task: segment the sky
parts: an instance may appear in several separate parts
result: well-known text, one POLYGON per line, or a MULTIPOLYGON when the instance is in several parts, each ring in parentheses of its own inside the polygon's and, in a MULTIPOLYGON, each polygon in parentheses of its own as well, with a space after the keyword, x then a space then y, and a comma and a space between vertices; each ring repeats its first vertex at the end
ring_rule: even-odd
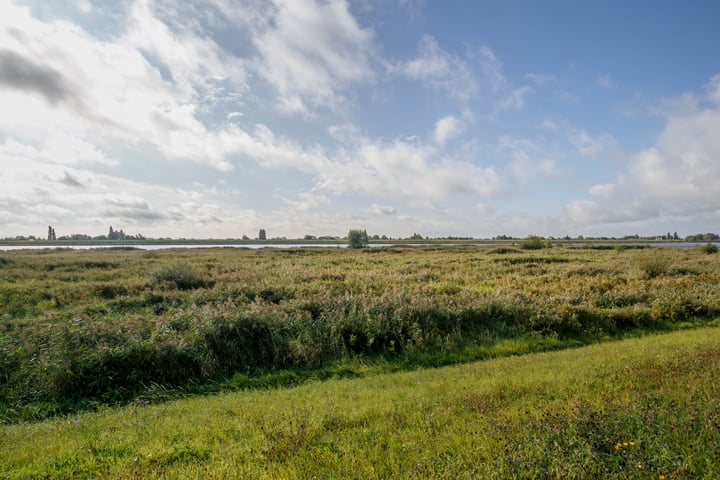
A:
POLYGON ((369 235, 490 238, 497 235, 604 236, 720 232, 720 1, 675 1, 475 0, 0 0, 0 238, 19 235, 45 237, 50 224, 59 236, 74 234, 103 235, 110 228, 148 237, 223 238, 256 237, 261 227, 271 237, 346 235, 350 228, 366 229, 369 235))

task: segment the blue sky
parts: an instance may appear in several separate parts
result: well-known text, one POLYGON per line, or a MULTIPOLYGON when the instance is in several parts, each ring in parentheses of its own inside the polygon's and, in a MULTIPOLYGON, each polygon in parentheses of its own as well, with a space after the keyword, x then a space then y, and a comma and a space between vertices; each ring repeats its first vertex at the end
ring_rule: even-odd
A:
POLYGON ((44 235, 49 224, 60 234, 105 234, 109 227, 148 236, 211 238, 255 237, 261 227, 271 236, 344 235, 351 228, 366 228, 370 234, 491 237, 496 235, 615 236, 677 232, 681 235, 720 230, 720 69, 719 2, 599 1, 244 0, 0 1, 0 236, 44 235))

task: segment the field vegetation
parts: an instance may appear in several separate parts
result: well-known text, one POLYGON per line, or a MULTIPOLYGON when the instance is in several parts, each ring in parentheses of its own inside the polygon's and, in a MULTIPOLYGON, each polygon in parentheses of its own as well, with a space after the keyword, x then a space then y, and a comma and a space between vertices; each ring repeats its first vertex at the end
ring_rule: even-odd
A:
POLYGON ((35 422, 0 426, 0 478, 14 479, 127 478, 269 479, 316 478, 367 479, 447 478, 458 479, 577 479, 600 478, 629 479, 720 479, 720 382, 716 382, 720 361, 720 328, 715 327, 633 338, 575 349, 511 357, 440 368, 307 383, 296 388, 221 393, 149 405, 136 401, 126 406, 35 422))
POLYGON ((720 316, 720 256, 703 251, 621 247, 604 249, 551 247, 533 250, 510 247, 399 247, 356 249, 311 248, 295 249, 175 249, 155 251, 124 249, 15 251, 0 253, 0 420, 9 423, 99 408, 109 404, 161 400, 186 394, 294 385, 313 379, 362 376, 372 373, 450 364, 583 345, 625 336, 702 324, 720 316))

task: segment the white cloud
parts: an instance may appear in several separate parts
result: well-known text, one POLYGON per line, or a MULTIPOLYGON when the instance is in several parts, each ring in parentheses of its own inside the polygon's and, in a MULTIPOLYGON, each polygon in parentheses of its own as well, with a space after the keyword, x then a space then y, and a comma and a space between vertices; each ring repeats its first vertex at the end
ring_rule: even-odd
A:
POLYGON ((503 68, 502 64, 490 47, 484 45, 476 49, 470 51, 470 57, 477 63, 484 86, 492 92, 495 92, 506 86, 507 82, 503 73, 503 68))
POLYGON ((718 75, 713 76, 708 84, 706 88, 708 93, 709 98, 716 103, 720 104, 720 74, 716 74, 718 75))
MULTIPOLYGON (((424 36, 420 43, 418 57, 390 68, 394 72, 399 72, 408 78, 421 81, 433 88, 444 91, 448 96, 466 101, 478 94, 479 86, 471 67, 465 60, 442 49, 435 38, 431 36, 424 36)), ((486 63, 489 70, 494 68, 496 60, 490 49, 483 49, 480 53, 486 63)))
POLYGON ((543 176, 553 176, 558 173, 557 162, 547 150, 544 146, 538 144, 528 139, 520 138, 516 138, 508 135, 504 135, 499 139, 498 150, 499 154, 509 156, 510 161, 509 166, 514 178, 523 184, 534 177, 543 176))
POLYGON ((384 142, 364 140, 357 150, 351 152, 329 171, 321 173, 321 186, 336 192, 363 192, 395 199, 404 198, 412 204, 435 208, 447 198, 460 195, 491 196, 499 194, 502 190, 501 180, 492 168, 484 168, 465 161, 441 158, 433 147, 412 144, 399 140, 384 142))
POLYGON ((253 41, 260 54, 258 69, 262 76, 277 90, 279 106, 283 111, 307 113, 314 107, 324 107, 336 110, 344 106, 346 101, 341 92, 348 85, 372 80, 374 76, 370 63, 373 47, 373 32, 361 27, 351 13, 345 0, 318 1, 314 0, 274 0, 267 23, 255 26, 253 41))
MULTIPOLYGON (((664 217, 688 219, 697 218, 720 220, 720 185, 717 181, 720 176, 720 138, 717 134, 720 129, 720 105, 711 103, 688 111, 687 102, 683 102, 684 108, 666 114, 666 124, 658 139, 657 146, 640 151, 632 157, 628 169, 617 177, 614 183, 590 187, 589 193, 595 199, 575 201, 568 205, 567 212, 570 218, 576 222, 603 223, 636 221, 664 217)), ((708 89, 706 99, 714 102, 714 89, 708 89)))
POLYGON ((480 202, 482 203, 480 203, 476 204, 472 209, 475 214, 484 216, 492 214, 495 212, 494 208, 489 204, 480 202))
POLYGON ((67 139, 74 137, 76 146, 92 139, 98 154, 102 144, 120 143, 138 148, 152 146, 164 155, 205 164, 223 170, 233 168, 227 157, 233 153, 230 127, 209 130, 198 118, 198 106, 209 85, 224 75, 226 83, 240 86, 245 78, 237 61, 222 53, 212 41, 188 32, 172 32, 153 16, 148 1, 139 1, 132 6, 126 36, 105 41, 96 39, 75 25, 59 20, 41 21, 32 17, 28 9, 9 4, 0 19, 0 44, 4 46, 4 74, 0 76, 0 102, 4 107, 0 113, 0 131, 41 143, 49 130, 67 139), (155 54, 158 63, 168 68, 172 78, 165 80, 158 69, 143 56, 140 49, 155 54))
POLYGON ((90 13, 92 9, 92 5, 89 0, 75 0, 74 2, 77 8, 83 12, 84 13, 90 13))
POLYGON ((151 0, 136 0, 131 7, 126 22, 126 30, 121 41, 140 51, 152 55, 161 65, 169 70, 174 85, 190 97, 197 95, 202 97, 208 94, 203 90, 210 89, 213 83, 226 80, 236 88, 243 88, 245 79, 245 70, 241 60, 226 53, 209 37, 199 35, 177 23, 173 24, 174 29, 159 19, 154 13, 151 0))
POLYGON ((550 131, 556 131, 558 130, 558 126, 553 120, 549 119, 544 119, 539 125, 539 127, 550 131))
POLYGON ((616 184, 600 184, 592 186, 587 190, 589 194, 595 197, 602 197, 606 198, 611 197, 614 193, 616 189, 616 184))
POLYGON ((582 155, 589 156, 597 156, 601 154, 606 154, 614 150, 617 146, 617 142, 614 137, 608 134, 602 134, 598 136, 592 136, 584 130, 573 129, 569 132, 568 136, 570 141, 578 150, 582 155))
POLYGON ((525 105, 525 100, 528 95, 534 93, 534 88, 527 86, 523 86, 514 90, 507 96, 499 102, 493 113, 494 116, 501 112, 511 110, 521 110, 525 105))
POLYGON ((438 120, 435 125, 434 136, 435 142, 442 146, 448 140, 456 137, 462 134, 465 129, 465 123, 458 118, 452 115, 448 115, 438 120))
POLYGON ((0 165, 13 167, 0 169, 0 212, 4 228, 26 232, 47 225, 54 225, 59 235, 78 233, 102 234, 106 232, 109 225, 114 225, 130 233, 185 236, 192 231, 204 231, 209 236, 220 233, 224 228, 222 222, 234 222, 238 228, 255 228, 255 212, 230 205, 222 205, 209 198, 204 190, 186 190, 144 182, 137 182, 114 176, 96 173, 79 165, 73 168, 58 164, 45 156, 45 151, 9 138, 0 144, 0 165))
POLYGON ((394 207, 376 204, 372 204, 370 209, 373 214, 383 216, 394 216, 398 213, 394 207))
POLYGON ((297 200, 284 199, 284 201, 293 211, 300 212, 306 212, 314 209, 318 207, 324 207, 330 205, 330 199, 324 195, 320 195, 309 192, 299 192, 297 200))
POLYGON ((331 125, 328 129, 328 133, 336 140, 340 142, 353 142, 357 141, 360 137, 360 133, 358 129, 355 125, 347 123, 349 124, 331 125))
POLYGON ((72 136, 59 132, 48 138, 45 142, 40 156, 48 161, 65 165, 78 165, 101 164, 113 166, 119 163, 116 159, 109 158, 93 144, 77 136, 72 136))

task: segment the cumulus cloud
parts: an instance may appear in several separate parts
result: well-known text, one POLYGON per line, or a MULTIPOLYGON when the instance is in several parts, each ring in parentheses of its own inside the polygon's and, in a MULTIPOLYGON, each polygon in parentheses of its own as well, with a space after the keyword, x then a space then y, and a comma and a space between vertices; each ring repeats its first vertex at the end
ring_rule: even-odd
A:
POLYGON ((365 139, 355 149, 332 161, 328 169, 320 173, 320 186, 336 193, 363 192, 391 199, 404 199, 415 205, 433 207, 450 197, 461 195, 493 196, 502 189, 500 178, 492 168, 486 168, 464 161, 440 157, 434 147, 426 145, 418 145, 397 139, 390 142, 372 141, 365 139))
POLYGON ((267 17, 263 23, 254 25, 253 42, 259 52, 258 69, 261 75, 277 90, 279 106, 282 110, 289 112, 309 113, 310 107, 324 107, 336 110, 341 108, 346 101, 341 92, 346 85, 372 80, 374 76, 369 60, 373 50, 373 32, 361 27, 351 13, 345 0, 320 1, 314 0, 274 0, 271 8, 265 10, 267 17))
POLYGON ((442 145, 448 140, 461 135, 465 129, 465 123, 460 119, 452 115, 448 115, 438 120, 435 125, 434 136, 435 142, 442 145))
POLYGON ((199 118, 199 105, 218 81, 241 89, 244 83, 244 71, 239 60, 223 52, 211 39, 187 30, 174 31, 155 17, 149 1, 142 0, 133 3, 129 11, 123 37, 103 40, 93 37, 81 28, 61 20, 40 21, 31 15, 29 9, 10 4, 5 7, 0 22, 0 43, 4 48, 0 55, 0 101, 5 107, 0 115, 0 130, 20 136, 42 140, 47 130, 78 139, 94 138, 93 143, 120 143, 137 147, 152 146, 164 155, 206 164, 224 171, 233 167, 227 157, 233 153, 225 126, 210 131, 199 118), (170 72, 168 79, 162 76, 161 67, 170 72))
POLYGON ((591 198, 570 203, 565 211, 574 222, 626 222, 660 217, 691 218, 704 215, 720 221, 720 185, 717 181, 720 176, 720 138, 717 134, 720 129, 720 104, 715 97, 717 91, 713 84, 719 77, 713 77, 703 97, 697 99, 697 107, 689 110, 685 108, 666 112, 666 124, 659 136, 656 146, 640 151, 631 157, 627 170, 618 176, 613 183, 592 186, 588 192, 591 198))
POLYGON ((213 38, 206 34, 202 28, 184 22, 187 5, 173 7, 174 2, 168 3, 154 2, 150 0, 135 0, 126 13, 125 28, 121 40, 137 49, 152 62, 157 62, 156 67, 163 67, 168 70, 174 84, 188 93, 196 93, 199 88, 208 88, 213 82, 226 80, 237 88, 242 88, 246 79, 246 75, 244 62, 221 48, 213 38))

